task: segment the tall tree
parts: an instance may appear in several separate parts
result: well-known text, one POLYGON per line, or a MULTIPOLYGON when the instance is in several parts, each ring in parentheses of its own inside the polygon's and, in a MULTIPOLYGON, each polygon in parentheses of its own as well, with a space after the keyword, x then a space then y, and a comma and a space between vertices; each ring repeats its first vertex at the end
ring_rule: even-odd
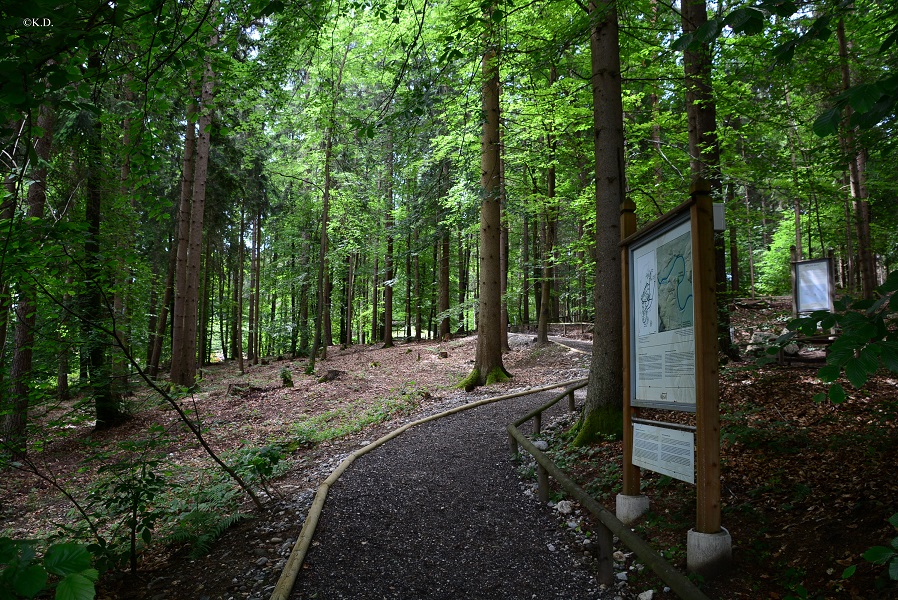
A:
POLYGON ((502 362, 501 323, 500 241, 500 178, 499 111, 500 107, 499 88, 499 57, 496 22, 492 17, 498 7, 494 4, 485 10, 484 19, 488 24, 485 36, 486 46, 482 61, 482 110, 483 118, 481 142, 481 199, 479 269, 479 312, 477 346, 473 370, 460 385, 466 389, 503 381, 510 376, 502 362))
POLYGON ((591 26, 590 46, 595 160, 595 251, 596 261, 593 300, 595 317, 593 339, 602 341, 593 344, 588 388, 583 415, 574 444, 587 445, 602 435, 620 435, 622 431, 622 343, 620 241, 619 217, 621 203, 625 200, 624 140, 618 17, 614 0, 603 0, 589 3, 591 26))
MULTIPOLYGON (((26 428, 28 415, 33 363, 33 350, 37 317, 37 291, 28 274, 24 272, 17 285, 17 300, 15 306, 15 318, 14 347, 10 370, 9 391, 5 401, 1 404, 3 420, 0 435, 3 445, 0 450, 14 458, 25 456, 27 443, 26 428)), ((40 105, 36 126, 44 133, 34 142, 34 153, 38 159, 30 176, 31 182, 28 188, 27 199, 28 207, 26 216, 30 219, 43 219, 47 192, 47 166, 53 141, 54 113, 48 105, 40 105)), ((13 211, 5 211, 5 217, 13 211)), ((36 230, 32 236, 37 237, 36 230)))

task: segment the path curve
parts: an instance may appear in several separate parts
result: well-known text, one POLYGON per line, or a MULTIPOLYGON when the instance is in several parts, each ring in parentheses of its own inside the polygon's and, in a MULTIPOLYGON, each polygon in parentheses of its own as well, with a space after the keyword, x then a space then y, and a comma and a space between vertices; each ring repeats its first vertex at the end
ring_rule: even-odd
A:
MULTIPOLYGON (((477 599, 502 600, 582 598, 591 600, 614 596, 600 589, 591 572, 589 561, 558 526, 555 516, 522 489, 527 485, 515 473, 515 463, 509 459, 505 425, 552 398, 552 391, 483 406, 416 427, 360 458, 331 488, 312 546, 291 598, 342 599, 477 599)), ((560 402, 549 414, 563 411, 560 402)))

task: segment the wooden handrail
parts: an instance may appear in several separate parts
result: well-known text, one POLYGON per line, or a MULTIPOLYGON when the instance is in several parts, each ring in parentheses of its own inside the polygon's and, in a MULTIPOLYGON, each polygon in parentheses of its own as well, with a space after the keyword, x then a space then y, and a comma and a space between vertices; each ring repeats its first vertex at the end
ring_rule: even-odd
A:
POLYGON ((615 535, 647 565, 683 600, 711 600, 686 577, 678 571, 646 542, 566 475, 517 428, 529 419, 539 419, 543 411, 552 406, 564 397, 586 384, 579 383, 548 403, 507 426, 513 456, 517 455, 517 445, 521 446, 534 457, 538 465, 537 472, 540 500, 545 501, 548 497, 548 476, 550 475, 574 498, 600 522, 597 533, 599 552, 598 578, 601 583, 613 584, 612 535, 615 535))

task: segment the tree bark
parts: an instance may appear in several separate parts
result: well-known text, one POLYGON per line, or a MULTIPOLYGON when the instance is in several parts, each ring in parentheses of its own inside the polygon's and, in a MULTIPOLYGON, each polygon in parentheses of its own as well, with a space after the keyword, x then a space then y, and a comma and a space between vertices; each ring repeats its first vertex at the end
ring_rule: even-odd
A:
MULTIPOLYGON (((481 146, 481 186, 482 190, 479 259, 479 314, 477 344, 474 367, 471 373, 461 384, 466 389, 503 381, 510 376, 503 364, 500 329, 501 321, 500 271, 499 264, 500 240, 499 105, 499 88, 498 49, 490 35, 494 31, 488 31, 482 63, 483 82, 482 87, 482 110, 483 118, 481 146)), ((491 15, 496 9, 495 3, 485 14, 487 22, 492 23, 491 15)))
POLYGON ((589 380, 583 415, 574 444, 587 444, 604 435, 620 436, 622 432, 622 344, 620 242, 619 216, 621 203, 625 200, 624 145, 618 22, 615 4, 609 0, 590 2, 590 14, 593 21, 590 40, 591 58, 591 80, 593 100, 595 167, 596 253, 595 282, 593 295, 594 315, 594 340, 602 342, 593 344, 589 380))
MULTIPOLYGON (((714 100, 711 79, 712 57, 710 45, 705 43, 696 48, 685 50, 684 57, 687 119, 689 126, 690 167, 692 176, 706 179, 711 185, 711 195, 716 199, 722 198, 722 186, 720 170, 720 151, 716 127, 716 105, 714 100)), ((738 351, 732 341, 727 293, 726 260, 725 240, 722 232, 715 232, 715 258, 717 291, 718 335, 719 349, 733 359, 739 359, 738 351)), ((693 32, 707 23, 706 0, 685 0, 682 4, 682 23, 684 34, 693 32)))
MULTIPOLYGON (((15 459, 25 456, 27 445, 27 423, 29 404, 29 393, 31 387, 37 306, 36 290, 25 275, 16 285, 17 297, 15 305, 16 324, 14 334, 14 347, 9 376, 9 397, 0 407, 5 409, 0 438, 3 444, 0 451, 15 459)), ((34 150, 39 160, 30 177, 32 181, 28 189, 27 200, 28 206, 27 215, 28 219, 43 219, 46 200, 47 182, 46 163, 49 159, 53 138, 54 115, 48 106, 40 105, 37 125, 44 134, 34 142, 34 150)))
POLYGON ((384 287, 384 315, 383 348, 393 347, 392 323, 393 317, 393 281, 394 277, 393 260, 393 247, 394 243, 393 230, 394 221, 393 216, 393 146, 392 135, 388 133, 387 147, 386 216, 386 223, 385 227, 387 239, 387 249, 385 259, 386 280, 384 287))

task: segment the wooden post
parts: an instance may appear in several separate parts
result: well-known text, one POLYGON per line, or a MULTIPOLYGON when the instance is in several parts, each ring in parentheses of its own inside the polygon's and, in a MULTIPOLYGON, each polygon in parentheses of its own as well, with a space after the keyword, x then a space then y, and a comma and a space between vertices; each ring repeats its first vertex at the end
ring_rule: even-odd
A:
POLYGON ((576 409, 575 400, 575 394, 574 390, 571 390, 568 395, 569 411, 573 413, 576 409))
POLYGON ((512 458, 516 458, 519 454, 519 450, 517 442, 515 438, 509 433, 509 447, 511 452, 512 458))
POLYGON ((720 459, 718 394, 719 390, 715 264, 714 259, 714 239, 710 183, 701 179, 695 179, 689 191, 694 202, 690 210, 693 226, 692 249, 693 260, 694 334, 696 350, 696 423, 697 471, 696 475, 697 513, 696 532, 714 535, 721 531, 720 502, 720 459))
POLYGON ((790 275, 792 295, 792 314, 793 318, 798 318, 797 302, 798 298, 797 281, 797 276, 796 263, 798 259, 797 254, 796 246, 792 245, 790 248, 790 275))
POLYGON ((597 561, 597 578, 600 584, 609 585, 614 584, 613 561, 613 536, 611 530, 603 523, 599 523, 599 526, 594 529, 596 536, 596 541, 598 546, 597 561))
POLYGON ((541 414, 538 414, 533 417, 533 434, 536 435, 541 432, 541 414))
MULTIPOLYGON (((623 359, 622 365, 623 391, 623 481, 622 494, 628 496, 640 496, 640 469, 632 464, 633 433, 632 424, 632 418, 637 416, 637 409, 631 406, 631 368, 630 359, 631 355, 630 338, 630 310, 629 277, 629 249, 625 247, 621 249, 622 289, 623 359)), ((622 240, 636 232, 635 203, 627 198, 621 205, 620 223, 622 240)))
POLYGON ((538 463, 536 468, 538 485, 538 497, 541 503, 546 503, 549 499, 549 482, 548 473, 544 467, 538 463))

